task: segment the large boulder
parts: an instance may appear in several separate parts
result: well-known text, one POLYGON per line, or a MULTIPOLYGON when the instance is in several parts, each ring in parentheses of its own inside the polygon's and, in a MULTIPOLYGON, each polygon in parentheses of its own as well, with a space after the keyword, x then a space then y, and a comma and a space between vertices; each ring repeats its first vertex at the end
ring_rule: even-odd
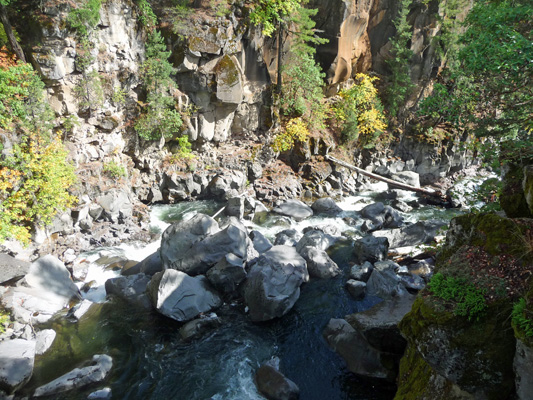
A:
POLYGON ((298 242, 302 237, 302 236, 297 230, 293 229, 286 229, 279 232, 277 233, 275 239, 274 245, 284 245, 293 246, 297 244, 298 242))
POLYGON ((272 211, 278 214, 290 217, 296 220, 296 221, 300 221, 312 216, 313 214, 313 210, 303 202, 295 199, 290 199, 273 208, 272 211))
POLYGON ((107 355, 94 355, 92 359, 92 365, 81 368, 77 368, 45 385, 38 387, 34 393, 34 397, 50 396, 54 395, 57 399, 57 395, 71 390, 81 388, 102 381, 106 378, 112 367, 112 358, 107 355))
POLYGON ((254 321, 264 321, 283 316, 291 309, 299 297, 300 293, 300 285, 309 278, 305 260, 301 257, 293 247, 285 246, 275 246, 268 251, 261 255, 249 272, 244 291, 244 297, 250 313, 250 318, 254 321))
POLYGON ((221 305, 221 300, 217 293, 212 290, 207 280, 204 276, 190 277, 184 272, 173 270, 165 270, 154 275, 148 287, 149 296, 153 304, 157 311, 164 315, 181 322, 190 320, 200 314, 211 310, 221 305))
POLYGON ((52 255, 47 255, 32 263, 27 274, 22 281, 22 285, 8 289, 3 298, 4 305, 11 310, 16 319, 25 323, 44 322, 48 320, 58 311, 67 306, 72 299, 81 297, 78 289, 71 279, 69 272, 63 263, 52 255))
POLYGON ((384 237, 365 236, 361 239, 354 241, 354 247, 353 252, 357 263, 361 264, 367 261, 372 263, 386 259, 387 257, 389 246, 388 238, 384 237))
POLYGON ((199 214, 186 221, 182 221, 173 224, 166 229, 162 236, 160 252, 163 265, 163 269, 174 268, 176 263, 180 260, 184 253, 191 248, 193 244, 203 239, 209 235, 212 235, 220 230, 217 222, 212 218, 204 214, 199 214))
POLYGON ((325 251, 317 248, 307 246, 299 251, 299 254, 306 260, 309 273, 309 276, 321 279, 327 279, 332 278, 340 274, 341 271, 337 264, 333 261, 325 251))
POLYGON ((257 251, 260 254, 265 252, 272 248, 272 243, 260 232, 256 230, 254 230, 250 233, 250 237, 252 241, 253 245, 253 246, 257 251))
POLYGON ((0 389, 9 394, 14 392, 28 382, 32 376, 34 364, 36 342, 22 339, 14 339, 0 342, 0 389))
POLYGON ((353 265, 350 269, 350 273, 349 275, 352 279, 360 281, 367 282, 371 275, 373 269, 373 265, 370 262, 366 261, 361 265, 356 265, 358 264, 353 265))
POLYGON ((299 388, 294 382, 284 376, 279 370, 279 359, 273 359, 262 365, 257 371, 255 376, 255 380, 258 391, 270 400, 295 400, 299 399, 299 388))
POLYGON ((248 243, 249 239, 246 233, 238 226, 231 224, 226 228, 195 243, 186 251, 179 256, 173 264, 173 268, 191 275, 204 274, 227 254, 232 254, 242 259, 248 259, 248 243))

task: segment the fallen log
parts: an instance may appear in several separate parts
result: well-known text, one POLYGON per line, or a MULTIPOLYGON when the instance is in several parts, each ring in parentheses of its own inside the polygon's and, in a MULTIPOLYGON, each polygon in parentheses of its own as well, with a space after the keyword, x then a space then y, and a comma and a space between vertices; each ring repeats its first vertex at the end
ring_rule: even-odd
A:
POLYGON ((442 194, 442 192, 438 191, 419 188, 400 182, 375 174, 340 160, 326 154, 325 158, 330 161, 376 180, 385 182, 392 186, 400 189, 405 190, 416 192, 431 197, 438 198, 442 203, 446 203, 446 196, 442 194))

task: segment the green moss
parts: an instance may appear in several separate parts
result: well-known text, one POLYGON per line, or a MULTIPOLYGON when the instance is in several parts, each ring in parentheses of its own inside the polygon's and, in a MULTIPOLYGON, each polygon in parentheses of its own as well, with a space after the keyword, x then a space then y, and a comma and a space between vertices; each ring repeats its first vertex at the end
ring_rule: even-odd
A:
POLYGON ((516 303, 513 308, 512 319, 512 324, 515 335, 515 337, 523 342, 527 347, 533 347, 533 281, 530 286, 530 289, 527 294, 516 303))
POLYGON ((482 392, 489 399, 507 398, 514 388, 514 376, 512 367, 515 345, 514 335, 510 329, 509 315, 511 306, 510 301, 500 301, 490 305, 484 316, 477 321, 470 321, 466 318, 454 316, 446 307, 444 301, 428 294, 425 290, 416 300, 410 313, 405 316, 399 326, 403 336, 407 338, 409 348, 416 349, 420 355, 406 354, 400 363, 399 394, 405 396, 411 390, 421 394, 420 397, 398 397, 396 398, 423 398, 446 399, 452 397, 440 396, 433 397, 432 393, 441 390, 443 385, 455 384, 463 390, 471 393, 482 392), (430 376, 440 376, 440 384, 433 379, 429 385, 428 380, 430 376), (409 378, 406 371, 414 371, 418 377, 409 378), (431 372, 427 370, 429 365, 431 372), (418 378, 423 382, 417 382, 418 378))
POLYGON ((233 86, 239 83, 239 72, 235 64, 230 56, 226 55, 217 63, 216 70, 218 81, 229 87, 233 86))
POLYGON ((508 254, 515 257, 522 258, 527 251, 527 244, 522 240, 527 229, 527 224, 522 226, 511 219, 500 216, 494 213, 483 213, 479 214, 469 214, 457 217, 452 220, 448 234, 446 243, 438 254, 438 264, 442 265, 452 257, 462 245, 478 246, 482 248, 492 255, 508 254))

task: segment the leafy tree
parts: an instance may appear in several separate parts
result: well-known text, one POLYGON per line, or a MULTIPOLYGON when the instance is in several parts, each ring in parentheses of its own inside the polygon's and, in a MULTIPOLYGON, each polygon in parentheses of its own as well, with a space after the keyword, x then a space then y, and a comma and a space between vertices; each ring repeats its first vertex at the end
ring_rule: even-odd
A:
POLYGON ((52 133, 53 113, 48 106, 44 97, 44 85, 30 65, 19 62, 6 68, 0 68, 0 128, 7 132, 17 133, 18 139, 9 149, 4 149, 0 162, 0 240, 12 237, 24 242, 29 240, 31 227, 36 224, 48 225, 57 212, 71 206, 75 199, 69 194, 68 189, 75 181, 74 168, 67 161, 67 153, 62 144, 59 135, 52 133))
POLYGON ((270 36, 277 31, 278 37, 278 49, 277 94, 282 114, 289 119, 301 117, 307 122, 309 129, 320 129, 324 128, 325 110, 323 104, 323 80, 325 76, 314 59, 315 49, 314 45, 325 43, 328 40, 317 37, 315 33, 315 22, 311 19, 317 13, 317 9, 306 9, 304 6, 308 1, 282 0, 259 0, 253 2, 250 18, 251 22, 257 25, 261 25, 263 34, 270 36), (282 66, 284 42, 285 37, 290 43, 290 50, 287 57, 286 68, 282 66))
POLYGON ((391 40, 391 57, 387 62, 391 71, 387 93, 387 98, 390 114, 395 117, 414 87, 410 77, 410 63, 413 53, 408 46, 412 37, 412 31, 407 19, 409 8, 413 0, 402 0, 400 3, 399 16, 393 21, 396 28, 396 34, 391 40))
MULTIPOLYGON (((141 75, 146 93, 146 102, 143 106, 143 111, 133 126, 141 138, 153 140, 163 137, 169 139, 179 134, 183 122, 172 93, 177 91, 177 86, 171 75, 175 74, 175 69, 168 60, 171 52, 167 50, 163 37, 155 28, 156 19, 149 5, 145 0, 140 0, 139 4, 142 20, 149 31, 146 46, 146 59, 141 68, 141 75)), ((190 151, 190 144, 187 137, 180 137, 178 142, 185 152, 190 151)))
POLYGON ((504 1, 488 0, 478 0, 466 19, 466 29, 460 38, 456 64, 451 66, 445 80, 435 87, 434 93, 421 104, 421 113, 425 113, 434 118, 436 122, 445 121, 460 129, 472 129, 480 136, 490 136, 500 139, 516 139, 521 133, 531 131, 533 127, 532 107, 533 103, 533 89, 532 85, 533 67, 533 37, 531 31, 533 16, 533 4, 526 0, 504 1))
POLYGON ((340 99, 332 108, 334 116, 340 124, 344 143, 356 143, 361 147, 370 148, 374 147, 380 139, 384 139, 383 135, 387 126, 387 122, 383 111, 383 107, 379 99, 377 90, 373 83, 379 78, 360 73, 355 76, 355 83, 350 88, 343 90, 339 93, 340 99))

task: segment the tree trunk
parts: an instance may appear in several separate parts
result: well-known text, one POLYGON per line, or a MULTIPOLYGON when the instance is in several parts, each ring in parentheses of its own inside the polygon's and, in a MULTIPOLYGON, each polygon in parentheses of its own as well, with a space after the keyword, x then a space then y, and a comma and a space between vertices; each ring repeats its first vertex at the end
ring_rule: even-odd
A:
POLYGON ((282 90, 282 72, 281 68, 282 60, 283 47, 282 40, 283 32, 282 27, 282 23, 280 20, 278 30, 278 50, 277 59, 277 88, 276 86, 278 96, 281 98, 282 90))
POLYGON ((432 197, 437 198, 444 202, 445 201, 445 197, 440 191, 436 191, 419 188, 384 177, 367 171, 358 167, 357 167, 328 155, 326 155, 325 158, 335 163, 357 172, 361 174, 377 180, 385 182, 394 187, 405 190, 412 191, 426 195, 432 197))
POLYGON ((24 62, 27 62, 25 57, 22 49, 17 41, 13 31, 7 15, 7 11, 4 6, 0 3, 0 19, 3 25, 6 34, 10 44, 12 51, 16 54, 18 58, 24 62))

